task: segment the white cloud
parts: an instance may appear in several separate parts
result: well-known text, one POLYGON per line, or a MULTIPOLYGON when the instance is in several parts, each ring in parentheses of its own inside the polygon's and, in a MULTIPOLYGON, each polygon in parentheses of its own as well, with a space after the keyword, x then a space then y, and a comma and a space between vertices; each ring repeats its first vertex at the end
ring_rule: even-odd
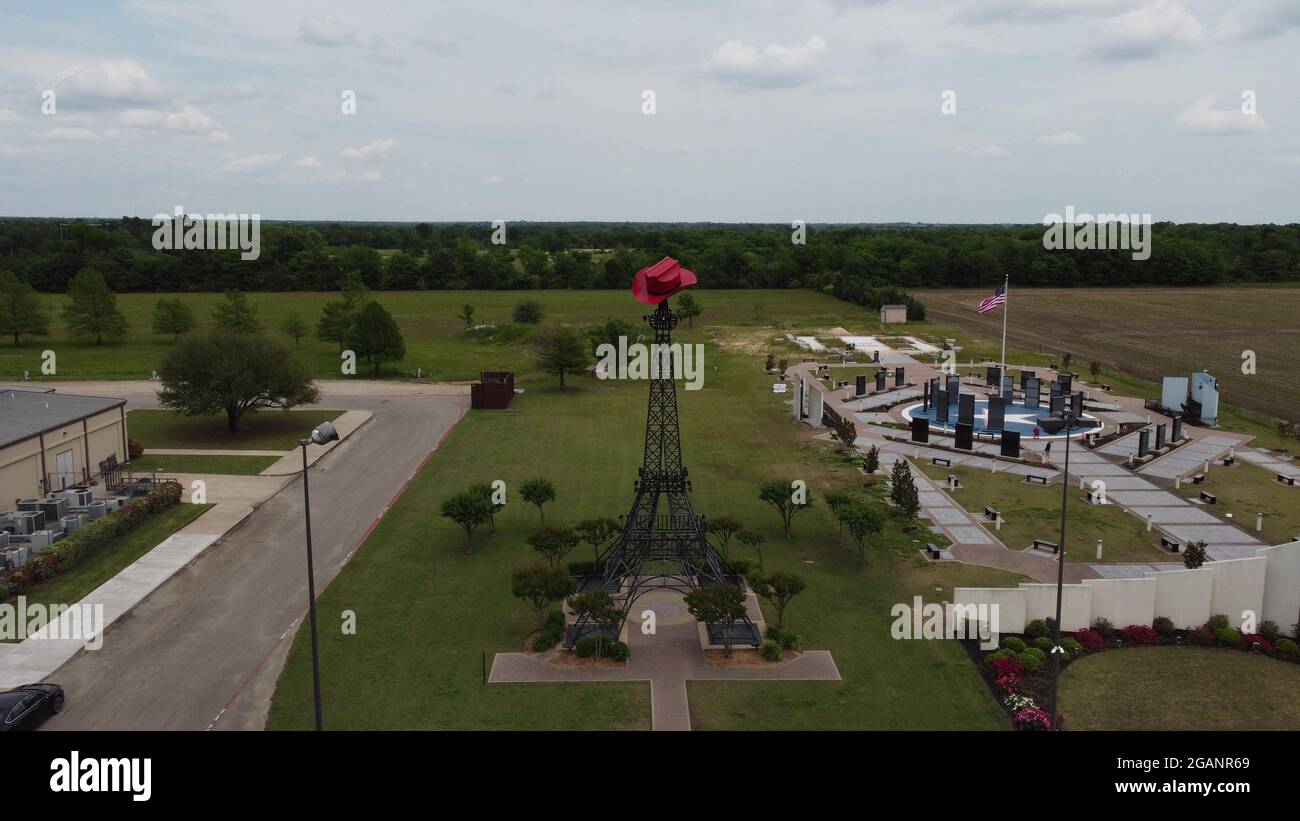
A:
POLYGON ((122 125, 141 130, 168 131, 195 137, 204 142, 227 142, 231 139, 229 133, 214 128, 214 122, 209 116, 193 105, 185 105, 179 111, 171 112, 148 109, 129 109, 120 113, 118 119, 122 125))
POLYGON ((377 139, 363 146, 357 147, 345 147, 339 152, 339 156, 346 159, 363 160, 371 160, 385 157, 392 153, 398 146, 398 141, 394 139, 377 139))
POLYGON ((1046 135, 1040 137, 1041 142, 1049 145, 1058 146, 1073 146, 1084 145, 1085 141, 1080 135, 1072 131, 1064 131, 1058 133, 1046 135))
POLYGON ((321 161, 317 157, 311 156, 305 156, 294 162, 295 167, 302 168, 316 168, 322 165, 321 161))
POLYGON ((19 156, 33 153, 39 149, 34 146, 17 146, 4 143, 0 143, 0 156, 19 156))
POLYGON ((958 21, 978 24, 1006 22, 1024 22, 1037 23, 1058 21, 1070 17, 1109 14, 1132 8, 1139 0, 972 0, 955 16, 958 21))
POLYGON ((64 69, 48 80, 48 88, 56 92, 60 106, 70 102, 79 107, 92 107, 119 104, 155 103, 164 100, 168 93, 166 87, 153 78, 143 66, 132 60, 117 60, 88 65, 74 65, 64 69))
POLYGON ((762 48, 737 40, 728 40, 715 50, 705 65, 706 70, 718 78, 746 85, 761 87, 790 87, 804 84, 814 79, 817 65, 828 51, 828 45, 821 36, 813 34, 802 46, 788 47, 773 43, 762 48))
POLYGON ((335 169, 322 169, 313 172, 302 178, 303 182, 314 184, 332 184, 380 183, 384 181, 383 172, 373 169, 357 172, 335 169))
POLYGON ((1111 60, 1126 60, 1150 58, 1172 48, 1202 45, 1206 39, 1206 30, 1198 18, 1176 0, 1154 0, 1141 6, 1111 19, 1102 27, 1090 50, 1094 57, 1111 60))
POLYGON ((357 31, 349 25, 331 19, 312 17, 302 19, 299 25, 298 40, 308 44, 329 47, 353 44, 357 41, 357 31))
POLYGON ((389 41, 377 35, 372 38, 364 56, 366 60, 379 65, 390 66, 399 66, 408 64, 406 58, 398 52, 389 41))
POLYGON ((91 128, 59 126, 47 130, 43 136, 47 139, 72 141, 91 141, 100 139, 101 135, 91 128))
POLYGON ((973 149, 967 152, 970 157, 977 158, 1004 158, 1010 156, 1010 152, 997 145, 991 144, 990 145, 973 149))
POLYGON ((265 167, 279 162, 282 157, 280 153, 263 153, 242 156, 228 155, 222 167, 225 171, 242 172, 265 167))
POLYGON ((1200 98, 1177 116, 1176 123, 1182 130, 1193 133, 1209 135, 1225 135, 1262 132, 1268 127, 1260 114, 1245 114, 1239 109, 1218 110, 1214 108, 1214 95, 1207 95, 1200 98))

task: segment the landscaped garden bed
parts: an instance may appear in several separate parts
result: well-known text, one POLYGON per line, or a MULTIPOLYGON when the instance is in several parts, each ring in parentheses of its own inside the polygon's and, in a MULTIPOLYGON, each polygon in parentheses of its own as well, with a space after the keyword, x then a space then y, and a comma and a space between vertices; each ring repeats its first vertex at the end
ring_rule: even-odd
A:
MULTIPOLYGON (((1137 625, 1115 628, 1105 618, 1094 621, 1093 626, 1062 637, 1061 670, 1080 658, 1114 650, 1160 646, 1213 648, 1269 656, 1283 662, 1300 664, 1300 652, 1297 648, 1300 625, 1293 626, 1293 635, 1285 635, 1275 623, 1268 621, 1260 623, 1256 632, 1248 635, 1231 626, 1226 616, 1217 615, 1196 629, 1176 629, 1168 618, 1157 618, 1153 626, 1137 625)), ((1050 730, 1051 653, 1052 642, 1050 621, 1037 620, 1030 623, 1023 634, 1004 634, 996 650, 983 650, 977 640, 962 640, 962 644, 975 663, 982 677, 1014 728, 1021 730, 1050 730)), ((1058 713, 1060 729, 1068 729, 1068 717, 1058 713)))

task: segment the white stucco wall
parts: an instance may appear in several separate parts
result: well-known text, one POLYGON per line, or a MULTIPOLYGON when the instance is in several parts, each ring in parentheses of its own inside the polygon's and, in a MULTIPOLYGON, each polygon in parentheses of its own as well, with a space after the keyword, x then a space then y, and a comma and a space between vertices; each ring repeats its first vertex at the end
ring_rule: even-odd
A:
POLYGON ((1168 617, 1177 628, 1188 629, 1203 625, 1212 614, 1211 607, 1213 575, 1202 570, 1173 570, 1169 571, 1150 571, 1145 576, 1155 582, 1155 598, 1154 615, 1168 617))
POLYGON ((1285 632, 1290 632, 1292 625, 1300 621, 1300 541, 1258 550, 1256 555, 1265 559, 1267 568, 1265 580, 1261 620, 1272 620, 1285 632))
POLYGON ((1213 583, 1211 599, 1211 614, 1225 614, 1234 626, 1240 626, 1245 611, 1252 611, 1258 621, 1263 610, 1263 599, 1267 559, 1257 557, 1210 562, 1200 569, 1212 573, 1213 583))
MULTIPOLYGON (((1092 621, 1091 608, 1091 589, 1081 584, 1067 584, 1062 587, 1061 608, 1061 627, 1063 631, 1071 632, 1088 627, 1092 621)), ((1055 584, 1022 583, 1019 587, 1026 592, 1026 621, 1040 619, 1055 618, 1057 597, 1055 584)))
POLYGON ((1135 579, 1086 579, 1082 583, 1092 589, 1091 608, 1091 619, 1106 618, 1117 628, 1133 625, 1151 625, 1155 617, 1156 599, 1156 582, 1148 578, 1135 579))
POLYGON ((1025 607, 1026 598, 1024 592, 1018 588, 955 588, 953 603, 963 605, 978 605, 983 604, 997 607, 998 621, 998 630, 1002 633, 1023 633, 1026 624, 1025 607))

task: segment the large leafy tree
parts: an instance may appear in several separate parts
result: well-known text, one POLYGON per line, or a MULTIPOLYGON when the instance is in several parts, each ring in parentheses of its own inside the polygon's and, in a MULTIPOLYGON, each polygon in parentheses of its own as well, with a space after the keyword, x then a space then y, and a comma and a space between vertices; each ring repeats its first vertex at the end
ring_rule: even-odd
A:
POLYGON ((319 394, 306 367, 293 357, 287 348, 261 335, 215 331, 185 339, 170 350, 158 368, 162 385, 158 395, 161 404, 185 415, 204 415, 221 412, 226 413, 229 430, 234 431, 244 416, 264 408, 289 408, 318 401, 319 394))
POLYGON ((886 519, 885 511, 861 498, 854 497, 840 504, 835 511, 836 517, 849 532, 860 559, 860 566, 865 567, 867 549, 872 538, 883 530, 886 519))
POLYGON ((392 315, 377 302, 372 300, 364 303, 353 318, 345 340, 347 347, 374 364, 373 374, 379 376, 382 361, 400 361, 406 356, 406 350, 404 340, 392 315))
POLYGON ((515 569, 512 573, 512 593, 515 597, 528 601, 538 614, 538 630, 545 626, 545 614, 546 608, 572 594, 575 589, 575 582, 567 571, 540 562, 515 569))
POLYGON ((724 559, 729 559, 729 541, 735 534, 743 529, 743 525, 738 519, 728 516, 723 516, 709 520, 707 524, 707 531, 716 538, 724 559))
MULTIPOLYGON (((626 616, 626 611, 620 608, 606 589, 598 588, 580 593, 569 598, 567 603, 579 620, 586 618, 588 622, 599 627, 610 629, 618 628, 626 616)), ((599 655, 605 641, 597 641, 597 655, 599 655)))
POLYGON ((773 571, 773 573, 751 577, 750 584, 755 593, 768 601, 776 608, 778 616, 777 626, 780 630, 783 626, 784 613, 793 598, 806 589, 806 584, 802 578, 796 574, 784 571, 773 571))
POLYGON ((910 520, 915 517, 920 508, 919 496, 910 467, 904 459, 897 458, 891 471, 891 498, 904 518, 910 520))
POLYGON ((528 544, 550 563, 554 567, 558 567, 565 556, 575 548, 580 540, 580 536, 573 528, 552 524, 543 524, 532 533, 527 540, 528 544))
POLYGON ((691 591, 685 598, 688 610, 699 622, 724 625, 728 628, 724 633, 724 643, 726 654, 730 657, 732 648, 731 628, 746 617, 746 593, 736 586, 725 584, 691 591))
POLYGON ((43 304, 39 295, 33 287, 9 271, 0 271, 0 335, 13 338, 15 346, 19 345, 24 337, 47 336, 50 331, 50 322, 49 313, 43 304))
POLYGON ((616 520, 608 518, 598 518, 581 521, 574 529, 581 539, 593 547, 593 557, 599 559, 599 547, 614 536, 619 531, 619 526, 616 520))
POLYGON ((587 350, 582 338, 571 326, 554 325, 540 330, 535 337, 535 341, 542 366, 546 372, 559 376, 561 389, 565 387, 565 376, 567 372, 580 370, 587 364, 588 358, 587 350))
POLYGON ((122 337, 127 333, 128 325, 124 315, 116 304, 116 296, 108 287, 102 274, 93 268, 82 268, 69 283, 68 294, 70 301, 63 307, 63 320, 70 330, 77 334, 95 336, 95 344, 102 344, 104 338, 122 337))
POLYGON ((179 340, 180 334, 192 331, 196 324, 194 313, 191 308, 178 298, 164 298, 158 300, 155 304, 152 315, 152 330, 158 334, 172 334, 175 340, 179 340))
POLYGON ((211 312, 215 328, 233 333, 242 334, 259 334, 262 330, 261 324, 257 317, 257 309, 248 299, 243 291, 231 290, 224 293, 224 299, 214 305, 211 312))
POLYGON ((344 343, 352 323, 352 314, 349 304, 343 300, 336 300, 325 303, 322 309, 322 313, 317 325, 316 336, 322 341, 337 343, 341 352, 344 348, 344 343))
POLYGON ((465 531, 467 541, 465 554, 474 555, 473 536, 475 530, 490 518, 490 500, 471 489, 454 495, 444 500, 440 508, 441 515, 456 523, 465 531))
POLYGON ((810 491, 804 490, 801 498, 796 498, 793 481, 774 480, 764 484, 759 488, 758 498, 773 508, 781 518, 784 536, 789 539, 792 520, 799 511, 813 507, 814 500, 810 491))

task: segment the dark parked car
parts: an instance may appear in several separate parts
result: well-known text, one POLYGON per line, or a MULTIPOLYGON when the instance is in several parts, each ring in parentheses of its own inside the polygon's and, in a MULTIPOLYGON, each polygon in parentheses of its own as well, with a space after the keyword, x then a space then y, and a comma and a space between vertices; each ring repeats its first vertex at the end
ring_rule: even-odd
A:
POLYGON ((37 683, 22 685, 0 694, 0 731, 23 730, 34 730, 49 717, 60 712, 64 705, 64 692, 58 684, 37 683))

